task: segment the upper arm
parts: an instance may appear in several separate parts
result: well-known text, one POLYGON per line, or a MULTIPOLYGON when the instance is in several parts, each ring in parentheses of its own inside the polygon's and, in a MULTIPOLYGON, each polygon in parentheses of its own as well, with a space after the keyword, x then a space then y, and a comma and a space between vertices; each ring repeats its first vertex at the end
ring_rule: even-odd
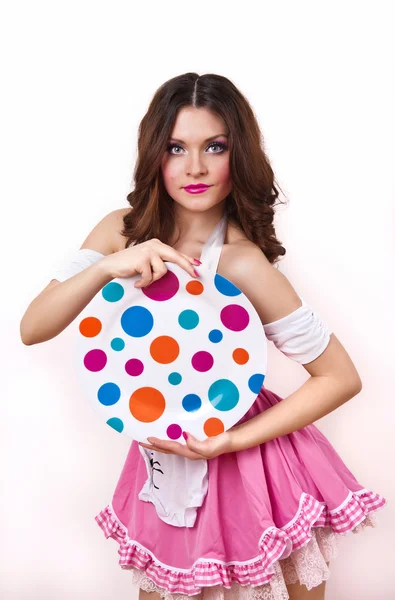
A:
MULTIPOLYGON (((114 253, 118 250, 117 245, 118 237, 123 225, 123 215, 130 209, 117 209, 105 215, 94 227, 87 236, 79 249, 91 249, 106 255, 114 253)), ((61 283, 56 279, 52 279, 47 286, 43 289, 41 293, 61 283)))
MULTIPOLYGON (((272 265, 259 248, 246 245, 239 248, 225 261, 225 276, 241 289, 254 306, 264 325, 280 319, 290 314, 302 305, 301 299, 285 275, 272 265)), ((348 384, 354 389, 361 389, 362 385, 359 375, 351 359, 346 350, 335 335, 331 333, 329 343, 321 354, 314 360, 302 365, 311 376, 335 376, 348 384)))

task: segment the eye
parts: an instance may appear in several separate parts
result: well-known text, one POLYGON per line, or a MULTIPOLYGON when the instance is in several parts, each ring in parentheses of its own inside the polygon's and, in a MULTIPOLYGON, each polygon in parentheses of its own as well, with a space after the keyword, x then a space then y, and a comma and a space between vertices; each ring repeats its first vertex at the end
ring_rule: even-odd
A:
MULTIPOLYGON (((226 150, 227 148, 226 144, 222 142, 211 142, 207 148, 207 149, 216 146, 220 148, 220 152, 210 152, 210 154, 220 154, 226 150)), ((181 154, 180 152, 172 152, 173 149, 177 148, 181 148, 183 147, 178 144, 172 143, 168 145, 167 150, 169 153, 174 155, 181 154)))
POLYGON ((176 148, 180 148, 182 147, 178 145, 173 143, 174 144, 169 144, 167 148, 168 152, 172 154, 179 154, 178 152, 176 153, 172 152, 171 153, 172 149, 176 148))
POLYGON ((220 153, 222 153, 222 151, 226 150, 227 147, 226 144, 225 144, 221 142, 213 142, 207 147, 211 148, 210 147, 216 146, 220 148, 221 150, 221 152, 214 152, 215 154, 220 153))

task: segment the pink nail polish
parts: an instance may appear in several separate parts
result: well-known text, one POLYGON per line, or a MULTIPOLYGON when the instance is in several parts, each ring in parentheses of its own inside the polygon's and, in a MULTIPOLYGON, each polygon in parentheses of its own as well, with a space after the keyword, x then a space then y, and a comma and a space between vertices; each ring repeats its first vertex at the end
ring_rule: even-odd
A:
POLYGON ((182 434, 185 440, 189 439, 188 438, 188 434, 187 436, 186 432, 183 432, 182 434))
POLYGON ((199 275, 196 271, 195 269, 193 270, 196 277, 199 277, 199 275))
POLYGON ((201 261, 195 258, 194 257, 194 261, 198 264, 200 265, 201 263, 202 265, 201 261))

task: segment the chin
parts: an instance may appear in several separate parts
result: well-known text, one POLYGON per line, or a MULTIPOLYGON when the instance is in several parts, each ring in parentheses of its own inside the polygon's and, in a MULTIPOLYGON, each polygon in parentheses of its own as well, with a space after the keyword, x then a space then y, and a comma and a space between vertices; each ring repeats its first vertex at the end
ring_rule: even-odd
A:
POLYGON ((223 201, 222 199, 213 202, 203 198, 192 197, 188 202, 184 198, 182 201, 174 200, 175 203, 181 207, 188 210, 192 212, 204 212, 213 208, 219 204, 223 201))

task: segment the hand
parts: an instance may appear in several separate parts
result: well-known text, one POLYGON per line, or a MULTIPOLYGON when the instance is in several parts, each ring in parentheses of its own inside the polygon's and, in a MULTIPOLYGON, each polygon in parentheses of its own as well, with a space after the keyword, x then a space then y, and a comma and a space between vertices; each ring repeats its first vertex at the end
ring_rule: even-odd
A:
POLYGON ((218 435, 210 437, 203 441, 199 441, 190 434, 187 434, 186 445, 181 444, 175 441, 163 440, 153 437, 147 438, 151 445, 139 442, 139 445, 148 449, 169 454, 177 454, 193 460, 209 459, 232 451, 231 436, 230 430, 218 435))
POLYGON ((101 260, 108 274, 114 278, 126 278, 141 274, 141 278, 133 284, 135 288, 141 288, 149 285, 156 281, 165 275, 168 271, 165 261, 176 263, 182 268, 192 277, 196 278, 198 275, 194 268, 200 262, 193 258, 176 250, 170 246, 163 243, 159 240, 154 238, 144 242, 127 248, 106 256, 101 260))

